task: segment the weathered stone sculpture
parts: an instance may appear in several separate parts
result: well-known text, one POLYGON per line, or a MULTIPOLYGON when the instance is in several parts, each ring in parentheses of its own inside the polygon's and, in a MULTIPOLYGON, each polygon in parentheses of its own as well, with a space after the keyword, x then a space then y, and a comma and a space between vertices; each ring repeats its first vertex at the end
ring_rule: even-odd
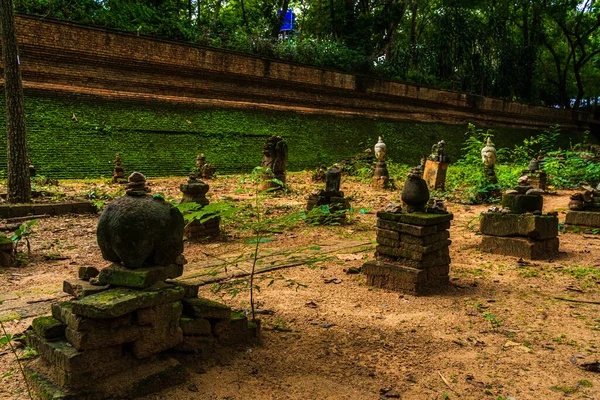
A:
POLYGON ((167 265, 175 263, 176 259, 183 251, 183 239, 184 222, 183 217, 179 211, 161 197, 147 196, 148 189, 145 184, 145 176, 135 171, 130 176, 126 191, 127 195, 112 202, 106 207, 99 220, 97 230, 98 243, 104 258, 117 263, 122 262, 126 268, 138 268, 149 265, 167 265))
POLYGON ((100 218, 97 230, 98 241, 104 258, 114 263, 100 271, 92 267, 82 267, 79 271, 79 280, 64 281, 63 290, 74 297, 70 301, 52 304, 52 316, 35 318, 26 333, 27 343, 38 351, 40 357, 29 365, 32 382, 37 388, 42 398, 97 399, 128 399, 149 394, 184 382, 188 375, 183 365, 167 354, 165 350, 171 350, 204 354, 215 350, 216 344, 233 345, 245 343, 258 334, 258 325, 249 323, 243 313, 233 313, 229 307, 198 297, 198 285, 170 280, 181 275, 186 261, 182 254, 183 246, 183 217, 179 211, 161 198, 149 196, 142 173, 131 174, 126 196, 116 200, 107 207, 100 218))
POLYGON ((115 163, 112 180, 112 183, 124 183, 125 178, 124 177, 124 168, 122 167, 121 160, 118 154, 116 154, 114 162, 115 163))
POLYGON ((394 203, 390 203, 384 210, 377 213, 377 244, 374 261, 370 261, 364 264, 362 269, 367 278, 367 284, 378 287, 421 294, 436 292, 448 284, 450 259, 449 250, 450 240, 448 231, 453 214, 447 212, 443 202, 437 200, 432 208, 426 208, 429 198, 429 191, 426 183, 422 178, 423 164, 410 172, 404 186, 402 200, 406 207, 406 211, 394 203))
MULTIPOLYGON (((210 218, 202 222, 198 220, 193 220, 185 226, 184 235, 189 240, 199 240, 220 237, 220 218, 216 216, 214 218, 210 218)), ((180 185, 180 189, 183 194, 182 199, 180 203, 184 203, 193 202, 198 204, 203 207, 209 204, 209 200, 205 197, 209 189, 209 185, 196 179, 196 175, 192 173, 186 183, 180 185)))
POLYGON ((376 159, 376 165, 373 178, 371 184, 374 188, 384 189, 390 187, 390 180, 386 162, 387 147, 380 136, 377 143, 374 148, 374 151, 376 159))
POLYGON ((596 188, 587 184, 583 183, 579 185, 579 192, 571 196, 571 200, 569 204, 569 211, 566 216, 565 224, 565 228, 569 230, 575 230, 592 232, 596 229, 600 228, 600 185, 596 188))
MULTIPOLYGON (((288 148, 287 144, 281 136, 270 136, 267 140, 263 148, 263 159, 261 165, 264 168, 270 168, 274 178, 285 184, 286 182, 286 173, 288 153, 288 148)), ((282 186, 266 178, 265 181, 261 186, 261 190, 265 190, 271 188, 275 188, 282 189, 282 186)))
POLYGON ((433 145, 432 152, 427 159, 425 166, 423 177, 430 189, 438 189, 445 190, 445 181, 448 167, 450 162, 449 158, 446 154, 444 140, 443 140, 433 145))
MULTIPOLYGON (((493 143, 492 142, 490 137, 487 137, 486 145, 481 152, 482 161, 484 165, 484 176, 487 182, 487 185, 493 187, 498 184, 495 168, 497 153, 493 143)), ((497 198, 501 196, 501 192, 499 188, 494 188, 484 192, 480 193, 477 200, 483 202, 487 201, 494 198, 497 198)))
POLYGON ((203 179, 212 179, 216 171, 216 169, 212 164, 206 163, 206 158, 204 154, 198 154, 195 165, 196 167, 196 174, 200 176, 203 179))
POLYGON ((520 178, 517 186, 512 190, 505 192, 502 198, 502 209, 495 208, 481 214, 480 225, 480 231, 482 235, 482 250, 493 253, 530 259, 548 259, 557 255, 559 247, 558 230, 558 218, 555 214, 542 215, 543 202, 542 191, 530 185, 528 177, 525 175, 520 178))
POLYGON ((426 181, 422 178, 423 168, 423 164, 419 167, 413 168, 408 175, 404 185, 401 198, 403 202, 407 207, 407 213, 420 212, 424 212, 430 196, 429 190, 426 181))
POLYGON ((310 213, 308 217, 309 222, 324 224, 332 223, 336 223, 346 220, 345 212, 350 208, 350 204, 348 200, 344 198, 344 193, 340 190, 341 182, 341 170, 335 165, 325 173, 326 185, 326 190, 316 190, 308 196, 307 210, 310 211, 316 208, 326 207, 328 211, 323 213, 317 212, 310 213))
POLYGON ((33 165, 29 159, 27 159, 26 164, 27 164, 30 176, 31 177, 37 176, 36 175, 37 172, 35 166, 33 165))

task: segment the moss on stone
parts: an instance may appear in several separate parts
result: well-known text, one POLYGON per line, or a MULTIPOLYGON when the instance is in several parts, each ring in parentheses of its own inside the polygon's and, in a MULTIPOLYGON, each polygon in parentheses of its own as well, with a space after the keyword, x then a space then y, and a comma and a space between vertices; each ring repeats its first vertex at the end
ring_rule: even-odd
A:
POLYGON ((8 311, 10 312, 0 314, 0 322, 6 322, 15 320, 19 320, 22 318, 21 315, 13 311, 8 311))
MULTIPOLYGON (((25 98, 25 104, 28 141, 28 153, 39 174, 54 178, 92 178, 112 175, 114 153, 120 154, 126 173, 139 169, 149 176, 182 176, 192 171, 197 154, 205 153, 208 161, 217 167, 217 173, 247 172, 260 163, 265 139, 274 134, 284 136, 290 148, 288 166, 290 172, 338 162, 372 147, 380 136, 384 137, 388 148, 388 159, 415 166, 424 154, 429 154, 432 144, 444 138, 449 158, 456 160, 461 157, 467 126, 432 123, 304 114, 292 112, 228 110, 177 105, 109 101, 77 95, 45 95, 27 91, 25 98), (71 120, 71 111, 78 117, 77 122, 71 120)), ((495 127, 496 137, 502 138, 501 147, 511 147, 537 132, 531 130, 495 127)), ((574 143, 581 140, 582 134, 563 132, 559 145, 566 147, 571 137, 574 143)), ((6 165, 6 141, 4 135, 0 139, 0 164, 6 165)), ((0 127, 4 126, 5 116, 0 113, 0 127)), ((0 107, 4 107, 3 98, 0 98, 0 107)))
POLYGON ((51 316, 44 316, 36 318, 32 321, 32 325, 35 331, 42 337, 48 339, 55 339, 63 336, 65 331, 65 326, 62 322, 55 318, 51 316))

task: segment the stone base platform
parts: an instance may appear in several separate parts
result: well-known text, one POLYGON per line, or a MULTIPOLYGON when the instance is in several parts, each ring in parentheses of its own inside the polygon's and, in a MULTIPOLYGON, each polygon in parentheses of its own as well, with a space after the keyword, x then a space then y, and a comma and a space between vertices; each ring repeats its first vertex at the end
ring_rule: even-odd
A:
POLYGON ((482 242, 481 247, 482 251, 498 254, 536 260, 548 259, 557 255, 559 250, 559 239, 556 237, 543 240, 536 240, 520 237, 509 237, 489 236, 487 235, 482 237, 482 242))
POLYGON ((417 295, 424 295, 437 292, 449 283, 449 265, 443 265, 426 269, 420 269, 379 261, 371 261, 364 264, 362 269, 367 278, 367 285, 397 291, 405 291, 413 293, 417 295))
POLYGON ((480 225, 480 232, 485 235, 508 237, 506 236, 519 236, 528 237, 532 239, 541 240, 555 238, 558 234, 558 217, 553 215, 512 214, 505 214, 497 212, 486 212, 481 214, 480 225))
POLYGON ((566 214, 565 227, 572 229, 576 226, 582 228, 600 228, 600 212, 586 211, 570 211, 566 214))
POLYGON ((450 222, 453 218, 453 214, 411 213, 400 213, 378 212, 377 231, 377 245, 375 255, 376 260, 368 262, 363 265, 363 271, 367 278, 367 284, 378 287, 393 290, 410 292, 418 295, 434 293, 449 282, 449 267, 450 261, 449 247, 451 243, 449 232, 450 222))
POLYGON ((68 389, 55 385, 51 376, 56 372, 53 367, 41 359, 33 361, 27 368, 28 375, 32 377, 30 381, 42 399, 81 400, 129 399, 150 394, 185 382, 189 375, 184 366, 174 359, 167 357, 155 357, 155 359, 139 361, 122 374, 117 374, 101 379, 81 378, 85 384, 79 389, 68 389))

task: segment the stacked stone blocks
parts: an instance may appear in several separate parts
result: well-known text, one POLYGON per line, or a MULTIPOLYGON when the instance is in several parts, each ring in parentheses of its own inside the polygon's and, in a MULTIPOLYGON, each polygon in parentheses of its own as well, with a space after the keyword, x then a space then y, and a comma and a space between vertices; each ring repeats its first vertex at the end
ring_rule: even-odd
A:
POLYGON ((448 284, 449 280, 449 268, 450 262, 449 247, 451 243, 449 234, 450 222, 453 218, 453 214, 413 213, 408 214, 404 213, 377 212, 377 245, 375 254, 376 260, 365 263, 363 267, 363 271, 367 277, 367 284, 388 289, 406 291, 418 294, 427 294, 448 284))

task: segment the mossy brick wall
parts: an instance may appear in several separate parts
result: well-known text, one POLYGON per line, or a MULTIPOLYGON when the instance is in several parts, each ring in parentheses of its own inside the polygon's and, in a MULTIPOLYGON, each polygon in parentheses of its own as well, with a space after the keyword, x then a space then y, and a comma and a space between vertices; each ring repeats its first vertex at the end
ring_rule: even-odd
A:
MULTIPOLYGON (((94 178, 112 175, 114 153, 120 153, 127 174, 137 169, 151 177, 186 175, 193 167, 197 154, 203 152, 220 174, 246 172, 260 164, 263 144, 267 137, 274 134, 283 136, 289 144, 289 171, 312 169, 321 164, 329 164, 342 160, 374 146, 380 134, 388 145, 390 160, 408 164, 418 164, 420 157, 429 153, 432 144, 444 138, 450 155, 456 161, 465 138, 466 126, 432 123, 400 122, 360 118, 308 115, 291 112, 256 112, 233 110, 99 100, 75 95, 48 96, 26 93, 26 112, 29 155, 39 174, 55 178, 94 178), (71 121, 72 112, 79 121, 71 121)), ((499 128, 496 132, 496 142, 499 147, 510 146, 535 133, 530 130, 499 128)), ((6 158, 6 138, 0 139, 0 165, 5 172, 6 158)), ((4 113, 0 113, 0 125, 4 127, 4 113)), ((2 96, 0 107, 4 108, 4 100, 2 96)))

